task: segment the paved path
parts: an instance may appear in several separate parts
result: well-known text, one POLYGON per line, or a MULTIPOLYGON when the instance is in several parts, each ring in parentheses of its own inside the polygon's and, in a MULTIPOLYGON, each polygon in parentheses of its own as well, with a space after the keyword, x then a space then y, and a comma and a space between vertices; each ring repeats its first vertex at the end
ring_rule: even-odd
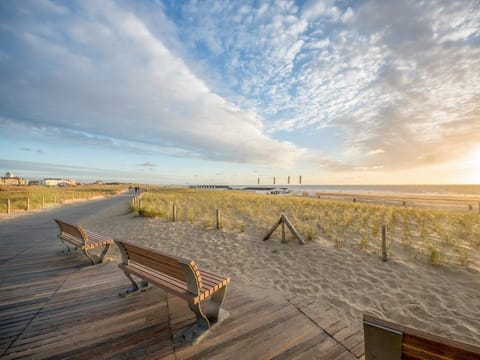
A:
POLYGON ((31 248, 40 246, 45 243, 50 243, 49 239, 55 238, 58 233, 58 226, 54 223, 53 219, 58 218, 67 222, 77 224, 82 223, 84 218, 88 217, 98 212, 121 203, 127 203, 136 195, 133 191, 108 198, 64 205, 43 210, 0 221, 0 246, 2 250, 0 253, 0 265, 21 254, 31 248))

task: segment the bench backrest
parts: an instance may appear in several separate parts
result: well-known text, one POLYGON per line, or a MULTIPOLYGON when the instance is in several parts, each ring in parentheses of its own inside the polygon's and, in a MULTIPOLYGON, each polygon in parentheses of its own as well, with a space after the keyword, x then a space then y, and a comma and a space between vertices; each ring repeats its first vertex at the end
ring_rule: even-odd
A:
POLYGON ((85 245, 88 241, 88 236, 80 225, 75 226, 57 219, 53 219, 57 224, 59 227, 61 233, 64 233, 80 238, 83 242, 85 245))
POLYGON ((365 341, 365 359, 389 359, 393 360, 406 358, 411 359, 431 359, 435 360, 456 359, 480 359, 480 347, 431 334, 426 332, 404 326, 394 323, 369 315, 365 314, 363 318, 365 341))
POLYGON ((126 241, 120 240, 114 240, 118 246, 122 255, 122 261, 125 266, 131 263, 139 264, 169 276, 187 285, 188 291, 198 296, 200 290, 203 286, 202 280, 199 269, 193 260, 183 258, 168 254, 161 251, 126 241))

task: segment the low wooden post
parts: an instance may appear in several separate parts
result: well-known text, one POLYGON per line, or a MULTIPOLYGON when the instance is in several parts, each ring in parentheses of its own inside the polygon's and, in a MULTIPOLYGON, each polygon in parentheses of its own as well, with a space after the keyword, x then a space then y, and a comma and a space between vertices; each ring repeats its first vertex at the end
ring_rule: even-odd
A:
POLYGON ((139 200, 139 202, 138 200, 139 206, 138 205, 139 209, 142 209, 142 204, 143 206, 142 201, 143 200, 139 200))
POLYGON ((219 230, 220 228, 220 211, 218 207, 216 210, 216 229, 219 230))
POLYGON ((26 211, 29 211, 30 209, 30 198, 27 198, 26 203, 26 211))
POLYGON ((387 260, 387 255, 386 238, 386 229, 387 229, 385 224, 383 224, 382 227, 382 259, 385 263, 387 260))
POLYGON ((172 213, 172 222, 176 222, 177 214, 177 209, 175 204, 173 204, 172 213))
POLYGON ((46 207, 45 206, 45 197, 43 194, 42 199, 42 208, 46 207))
POLYGON ((57 195, 54 195, 54 205, 58 204, 57 203, 57 195))
POLYGON ((11 200, 9 199, 7 199, 7 214, 10 214, 11 212, 11 200))
POLYGON ((281 233, 282 243, 286 243, 287 242, 286 240, 285 227, 285 223, 286 222, 282 221, 281 226, 281 233))

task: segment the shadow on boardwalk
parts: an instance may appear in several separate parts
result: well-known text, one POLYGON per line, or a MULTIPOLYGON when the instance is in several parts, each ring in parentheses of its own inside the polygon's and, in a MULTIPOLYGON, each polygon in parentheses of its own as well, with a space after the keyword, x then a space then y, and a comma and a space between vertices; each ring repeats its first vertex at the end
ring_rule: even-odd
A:
POLYGON ((15 245, 15 239, 1 238, 0 251, 4 256, 0 266, 0 358, 9 359, 24 357, 32 358, 84 359, 99 358, 117 358, 121 359, 146 358, 184 359, 188 358, 277 359, 352 359, 363 357, 363 335, 361 329, 351 329, 344 326, 329 314, 329 308, 320 311, 312 306, 288 301, 278 294, 257 289, 247 288, 234 283, 230 287, 224 306, 232 315, 213 330, 197 345, 177 345, 176 336, 194 323, 194 316, 183 301, 155 288, 129 298, 120 298, 117 293, 130 284, 114 262, 90 267, 86 258, 79 252, 71 254, 58 254, 62 247, 52 229, 52 236, 44 240, 42 246, 27 246, 28 237, 22 237, 21 243, 15 245))

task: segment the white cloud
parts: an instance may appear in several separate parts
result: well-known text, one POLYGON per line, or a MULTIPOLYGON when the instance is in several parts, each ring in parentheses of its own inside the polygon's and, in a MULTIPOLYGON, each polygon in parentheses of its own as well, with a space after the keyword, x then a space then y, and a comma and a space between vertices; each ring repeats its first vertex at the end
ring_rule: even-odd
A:
POLYGON ((376 150, 372 150, 367 153, 367 155, 375 155, 384 153, 386 152, 382 149, 374 149, 376 150))
POLYGON ((191 156, 217 160, 272 164, 291 166, 304 151, 291 143, 274 140, 262 131, 262 120, 254 111, 242 109, 213 92, 204 81, 192 72, 186 63, 167 48, 161 38, 156 37, 136 14, 112 3, 92 3, 86 4, 78 3, 78 12, 59 24, 51 24, 51 33, 70 33, 72 42, 65 42, 47 34, 41 36, 34 32, 36 28, 45 26, 40 19, 35 19, 15 30, 24 33, 24 41, 18 41, 17 46, 22 47, 28 58, 14 59, 6 65, 12 71, 0 87, 3 100, 2 107, 7 113, 15 113, 18 120, 27 118, 43 127, 54 128, 73 133, 83 133, 94 138, 110 138, 113 143, 144 144, 162 153, 166 148, 177 148, 191 156), (19 84, 18 77, 24 70, 23 82, 19 84), (15 97, 11 96, 12 87, 16 87, 15 97), (13 64, 20 59, 20 64, 13 64))

